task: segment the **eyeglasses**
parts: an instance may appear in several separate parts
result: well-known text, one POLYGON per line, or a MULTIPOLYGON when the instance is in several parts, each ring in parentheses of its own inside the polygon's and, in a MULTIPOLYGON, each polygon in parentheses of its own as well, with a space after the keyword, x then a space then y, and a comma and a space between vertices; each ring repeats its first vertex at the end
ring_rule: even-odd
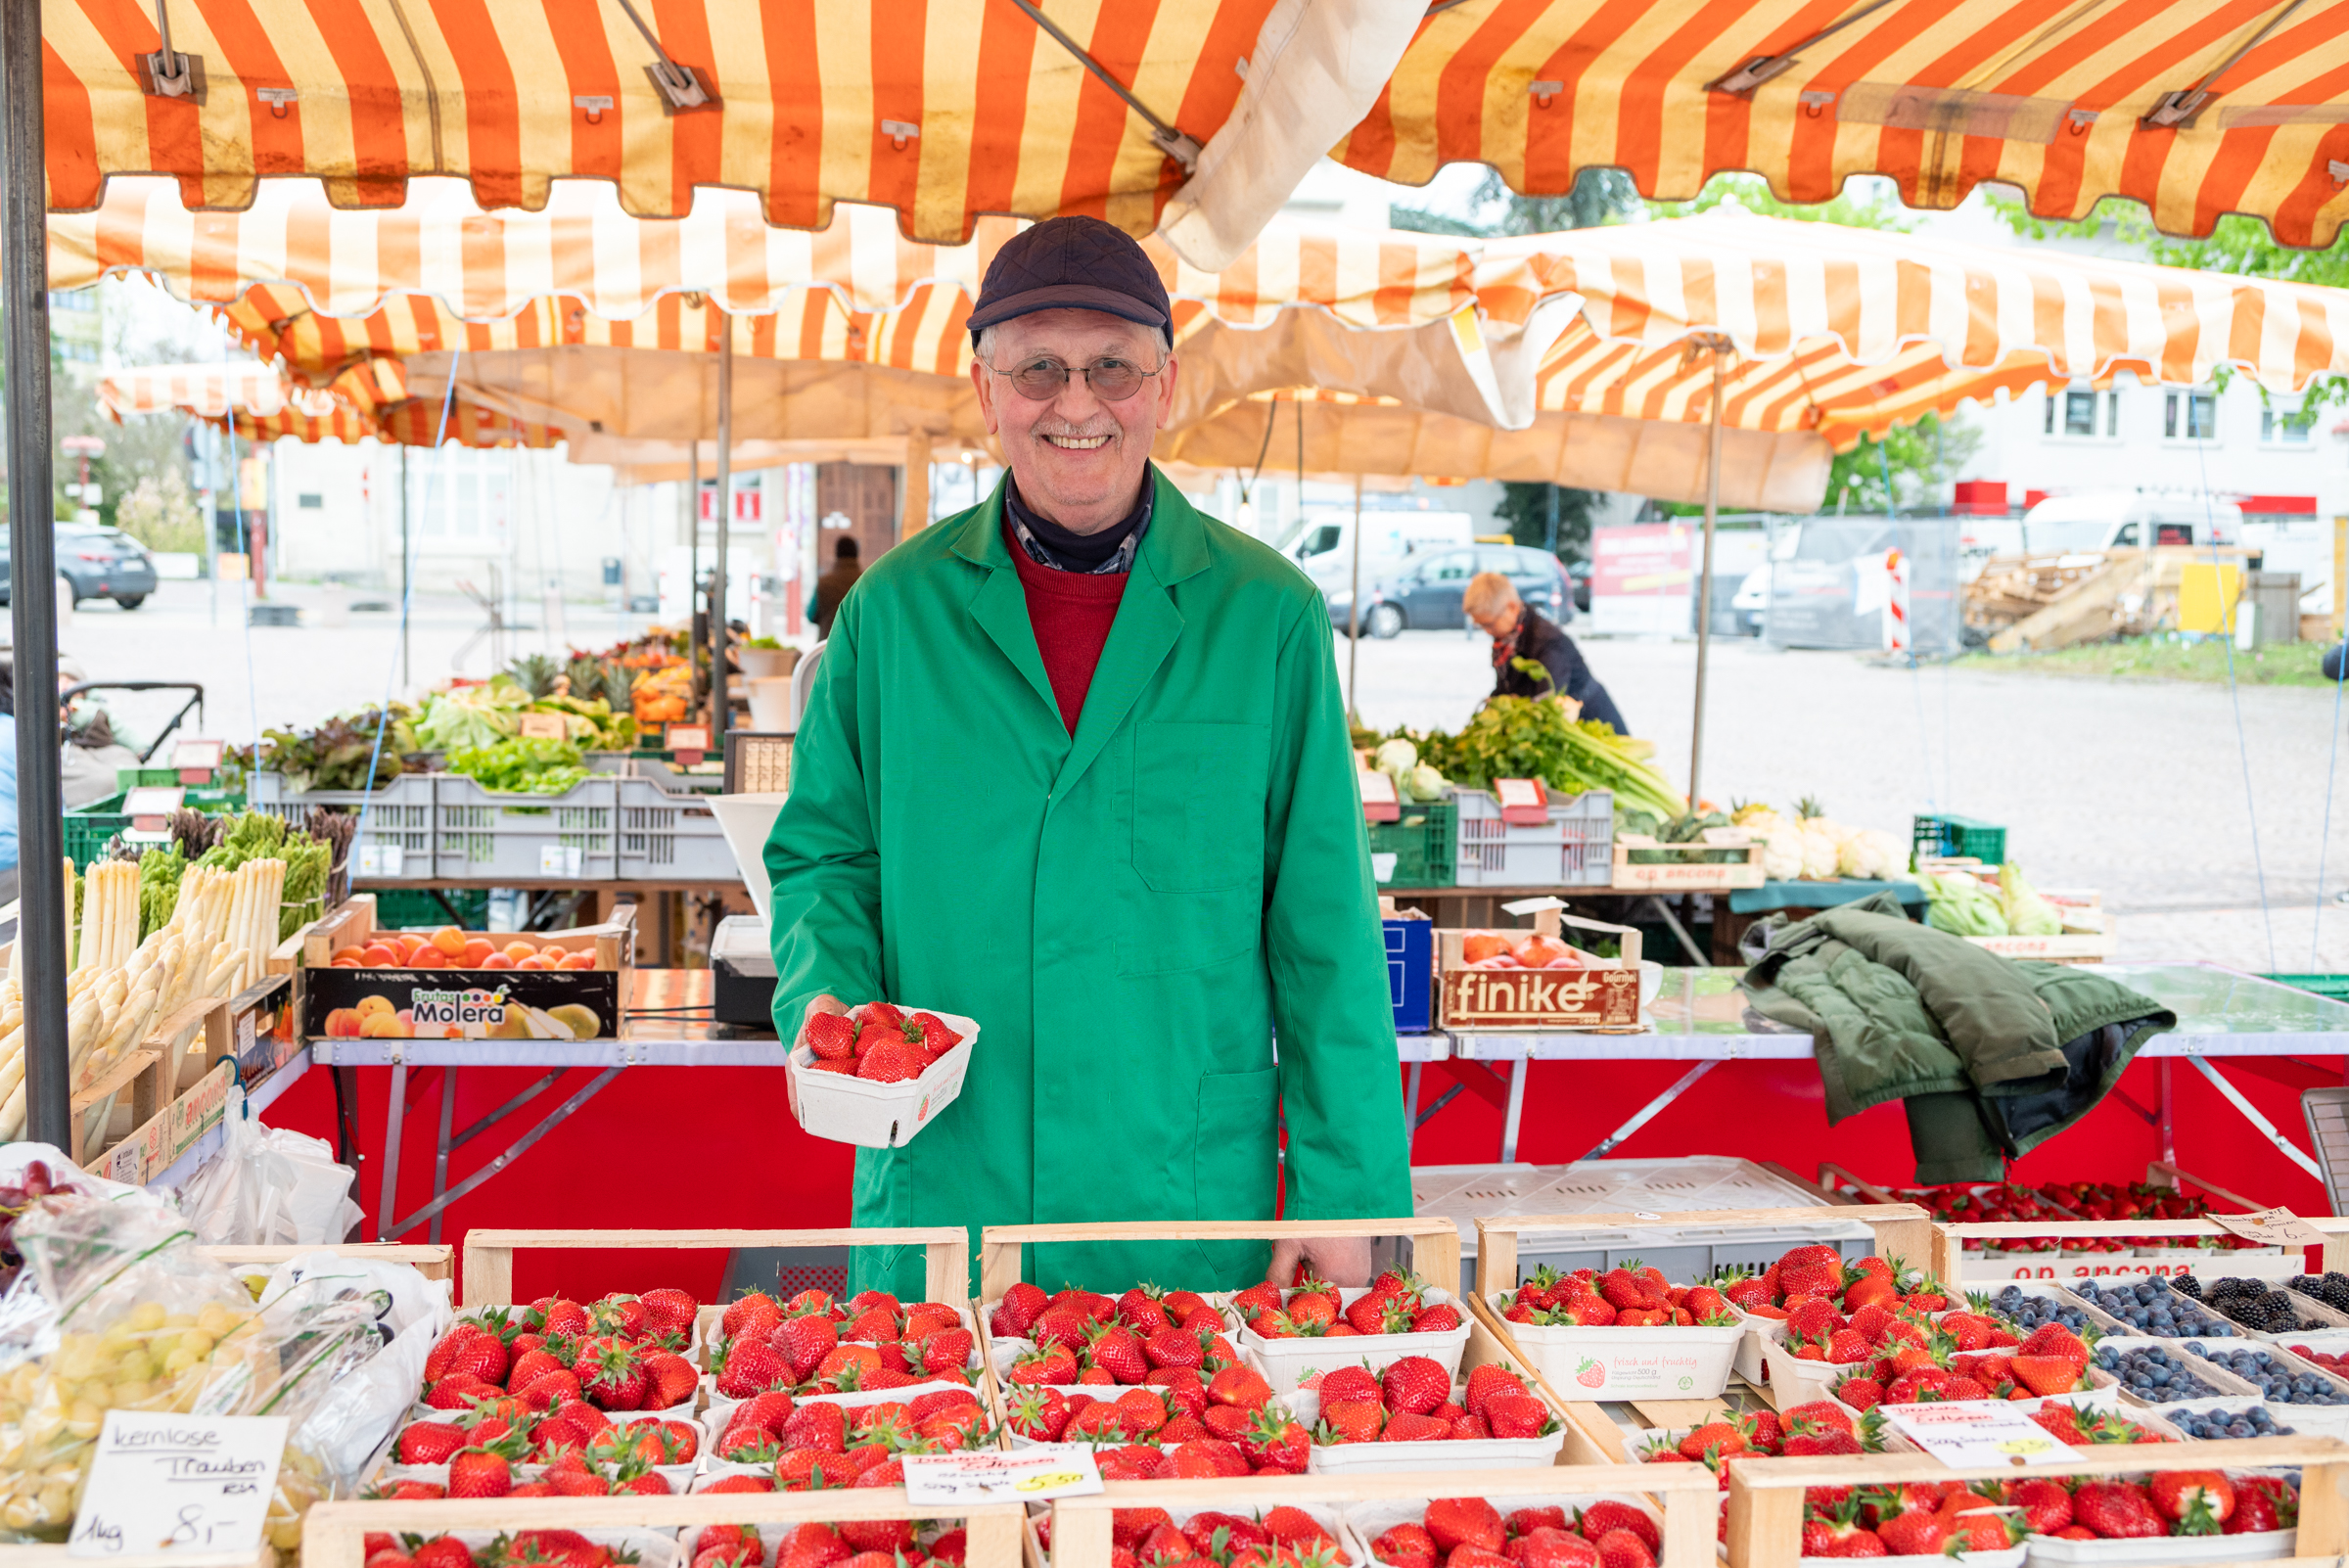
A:
POLYGON ((1070 367, 1048 358, 1030 362, 1007 371, 989 365, 988 370, 1008 379, 1025 399, 1046 402, 1059 396, 1073 377, 1082 376, 1093 393, 1104 401, 1123 401, 1132 396, 1145 381, 1163 372, 1165 365, 1147 372, 1128 361, 1108 357, 1082 367, 1070 367))

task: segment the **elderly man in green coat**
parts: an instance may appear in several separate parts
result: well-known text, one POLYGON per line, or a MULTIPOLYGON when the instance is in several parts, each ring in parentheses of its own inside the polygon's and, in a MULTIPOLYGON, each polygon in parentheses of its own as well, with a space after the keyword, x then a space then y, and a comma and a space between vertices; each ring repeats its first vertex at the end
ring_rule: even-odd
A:
MULTIPOLYGON (((778 1032, 796 1038, 808 1016, 876 998, 974 1017, 983 1028, 960 1096, 903 1148, 857 1151, 852 1217, 858 1226, 963 1224, 987 1224, 1406 1217, 1411 1200, 1383 944, 1326 611, 1314 586, 1277 552, 1195 511, 1147 459, 1173 402, 1172 310, 1156 270, 1135 241, 1102 221, 1072 216, 1031 227, 997 253, 971 316, 978 395, 1010 472, 991 498, 910 538, 873 563, 841 605, 798 737, 792 790, 769 841, 778 1032)), ((1044 1286, 1232 1288, 1305 1265, 1335 1283, 1367 1282, 1367 1243, 1337 1241, 1030 1247, 1027 1275, 1044 1286)), ((853 1284, 919 1295, 919 1259, 858 1248, 853 1284)))

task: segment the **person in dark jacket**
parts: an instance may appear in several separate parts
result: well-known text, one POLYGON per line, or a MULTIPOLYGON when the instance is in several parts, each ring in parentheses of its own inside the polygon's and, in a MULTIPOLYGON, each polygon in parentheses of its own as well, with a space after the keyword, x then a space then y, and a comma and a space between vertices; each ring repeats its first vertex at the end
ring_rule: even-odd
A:
POLYGON ((1464 591, 1464 613, 1492 637, 1496 679, 1492 696, 1537 697, 1561 694, 1578 701, 1583 718, 1603 720, 1621 736, 1632 733, 1603 685, 1595 678, 1571 638, 1558 625, 1523 603, 1507 576, 1497 572, 1474 576, 1464 591), (1533 662, 1547 673, 1545 677, 1520 668, 1518 660, 1533 662))
POLYGON ((834 565, 818 578, 814 588, 810 613, 820 640, 827 639, 840 605, 860 575, 858 543, 854 537, 845 535, 836 540, 834 565))

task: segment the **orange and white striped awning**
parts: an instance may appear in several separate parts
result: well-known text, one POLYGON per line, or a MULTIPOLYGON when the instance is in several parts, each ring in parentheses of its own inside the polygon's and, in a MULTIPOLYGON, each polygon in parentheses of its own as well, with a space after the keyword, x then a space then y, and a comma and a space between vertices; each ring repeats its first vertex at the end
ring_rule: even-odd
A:
POLYGON ((1563 195, 1586 168, 1621 167, 1649 199, 1686 200, 1720 170, 1755 170, 1785 200, 1826 202, 1855 174, 1890 175, 1911 207, 1948 209, 1987 181, 2019 187, 2042 217, 2080 218, 2106 195, 2142 201, 2164 232, 2202 236, 2229 211, 2260 216, 2290 246, 2329 246, 2349 206, 2349 6, 2294 0, 2116 0, 2064 6, 2041 0, 1766 0, 1715 7, 1666 0, 1442 0, 1431 6, 1376 107, 1334 150, 1341 162, 1387 179, 1421 185, 1449 162, 1487 162, 1521 194, 1563 195))
POLYGON ((385 360, 357 367, 318 387, 292 381, 278 366, 257 361, 152 366, 115 371, 101 378, 96 392, 100 406, 112 421, 160 412, 181 412, 258 442, 289 436, 306 441, 355 442, 369 437, 396 443, 431 446, 442 438, 471 446, 551 446, 561 439, 561 433, 457 397, 444 414, 440 400, 406 395, 397 361, 385 360))
POLYGON ((233 412, 269 416, 290 408, 308 416, 329 414, 339 403, 333 393, 295 387, 276 366, 253 360, 216 363, 168 364, 117 371, 102 377, 96 392, 101 409, 116 423, 128 416, 171 410, 216 420, 233 412))
POLYGON ((1320 155, 1369 109, 1417 21, 1413 8, 1387 0, 1128 0, 1112 5, 1022 0, 412 0, 322 6, 303 0, 53 0, 44 16, 49 207, 58 211, 96 208, 114 175, 168 174, 191 208, 239 210, 253 203, 265 175, 313 175, 346 208, 398 208, 417 176, 458 176, 486 208, 540 208, 563 179, 605 181, 634 215, 679 217, 703 187, 745 189, 763 223, 809 230, 831 225, 837 202, 883 207, 916 241, 964 242, 981 215, 1092 213, 1140 234, 1162 223, 1186 252, 1212 267, 1246 246, 1320 155))

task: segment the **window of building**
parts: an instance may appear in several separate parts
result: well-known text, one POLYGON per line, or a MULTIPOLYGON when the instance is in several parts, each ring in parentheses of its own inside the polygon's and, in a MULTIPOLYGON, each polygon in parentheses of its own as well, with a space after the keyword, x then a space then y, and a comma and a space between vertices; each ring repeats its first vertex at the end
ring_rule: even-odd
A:
POLYGON ((485 537, 506 527, 511 463, 507 452, 444 446, 435 451, 414 453, 408 466, 409 505, 420 537, 471 541, 485 537))
POLYGON ((298 497, 298 505, 300 509, 315 510, 323 508, 323 495, 319 492, 300 492, 298 497))
POLYGON ((2263 443, 2308 445, 2311 439, 2316 415, 2295 402, 2288 407, 2272 403, 2262 403, 2260 438, 2263 443))
POLYGON ((2172 391, 2165 393, 2163 434, 2165 438, 2203 440, 2214 439, 2216 435, 2215 393, 2172 391))
POLYGON ((2080 438, 2117 436, 2118 412, 2118 391, 2097 392, 2092 389, 2068 389, 2049 392, 2046 400, 2044 434, 2080 438))

